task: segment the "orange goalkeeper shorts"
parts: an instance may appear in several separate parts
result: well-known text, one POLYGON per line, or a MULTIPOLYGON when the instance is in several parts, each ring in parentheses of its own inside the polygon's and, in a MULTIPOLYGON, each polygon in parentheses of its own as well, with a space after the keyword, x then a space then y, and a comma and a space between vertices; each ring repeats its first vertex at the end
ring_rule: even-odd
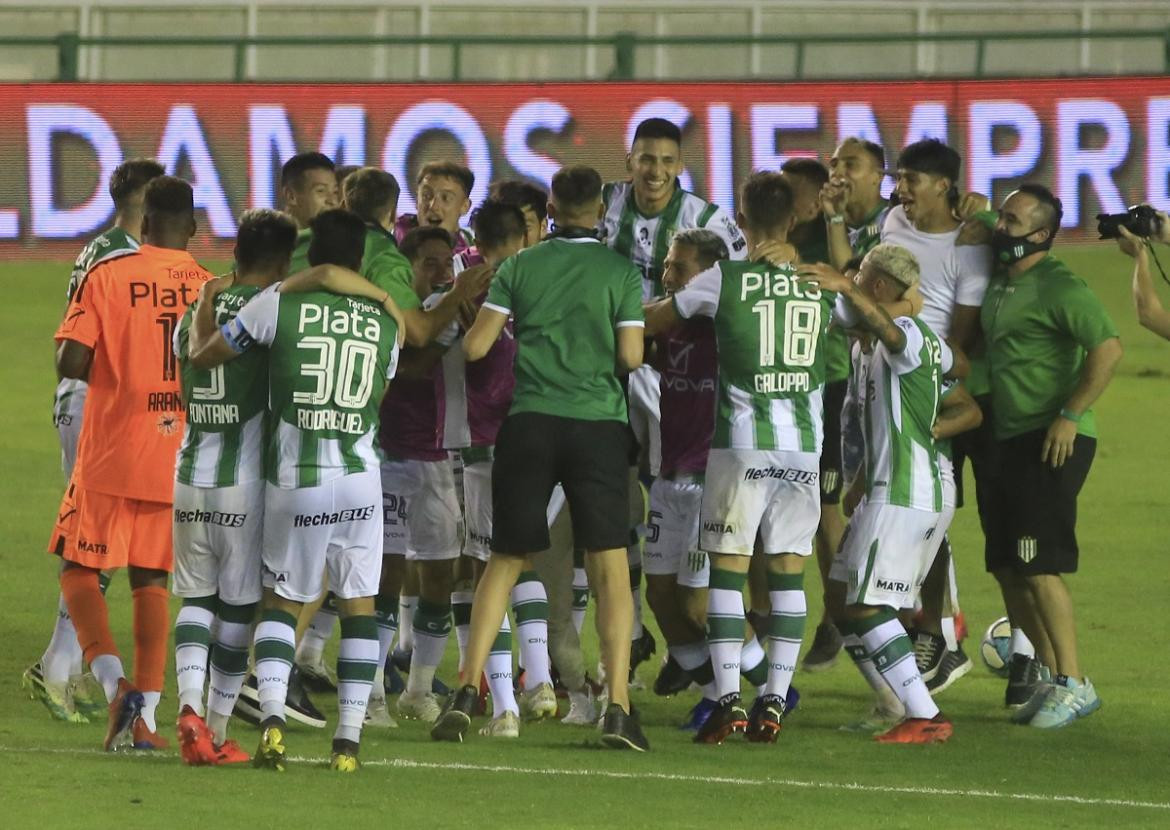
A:
POLYGON ((72 482, 66 489, 53 530, 48 551, 62 556, 68 561, 99 570, 121 568, 129 566, 171 572, 173 568, 172 523, 172 504, 133 499, 83 489, 72 482))

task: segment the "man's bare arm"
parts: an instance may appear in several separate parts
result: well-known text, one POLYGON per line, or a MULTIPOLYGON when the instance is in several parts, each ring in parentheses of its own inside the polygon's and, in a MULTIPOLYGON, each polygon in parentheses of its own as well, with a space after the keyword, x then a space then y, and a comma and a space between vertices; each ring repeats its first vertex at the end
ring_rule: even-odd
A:
POLYGON ((93 348, 74 340, 64 339, 58 345, 55 356, 55 362, 58 378, 64 378, 87 380, 94 352, 93 348))

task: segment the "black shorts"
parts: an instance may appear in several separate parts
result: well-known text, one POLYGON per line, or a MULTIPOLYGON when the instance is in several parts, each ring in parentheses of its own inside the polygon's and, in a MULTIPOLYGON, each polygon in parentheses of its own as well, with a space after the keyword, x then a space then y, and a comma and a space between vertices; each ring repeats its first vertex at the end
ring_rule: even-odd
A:
POLYGON ((964 506, 964 468, 967 461, 971 463, 975 486, 976 503, 980 516, 981 524, 985 524, 984 515, 987 509, 985 502, 993 488, 998 466, 999 444, 994 435, 993 418, 990 395, 982 395, 974 398, 982 411, 983 421, 977 429, 959 434, 952 439, 952 452, 956 493, 956 508, 964 506))
POLYGON ((834 505, 839 503, 843 484, 842 443, 841 425, 843 407, 848 385, 848 379, 828 382, 825 386, 823 397, 823 440, 820 458, 820 473, 821 503, 834 505))
POLYGON ((525 555, 545 550, 550 544, 546 511, 555 484, 562 483, 571 515, 575 547, 589 551, 626 548, 629 535, 629 466, 631 434, 627 423, 619 421, 590 421, 529 412, 508 415, 498 432, 492 471, 493 528, 491 549, 494 554, 525 555))
POLYGON ((1096 440, 1082 435, 1076 437, 1072 456, 1057 470, 1041 460, 1041 453, 1047 430, 1037 430, 1001 441, 998 473, 988 495, 985 522, 985 562, 988 571, 1008 569, 1027 575, 1074 573, 1078 565, 1078 549, 1075 531, 1077 510, 1077 497, 1088 475, 1096 449, 1096 440))

